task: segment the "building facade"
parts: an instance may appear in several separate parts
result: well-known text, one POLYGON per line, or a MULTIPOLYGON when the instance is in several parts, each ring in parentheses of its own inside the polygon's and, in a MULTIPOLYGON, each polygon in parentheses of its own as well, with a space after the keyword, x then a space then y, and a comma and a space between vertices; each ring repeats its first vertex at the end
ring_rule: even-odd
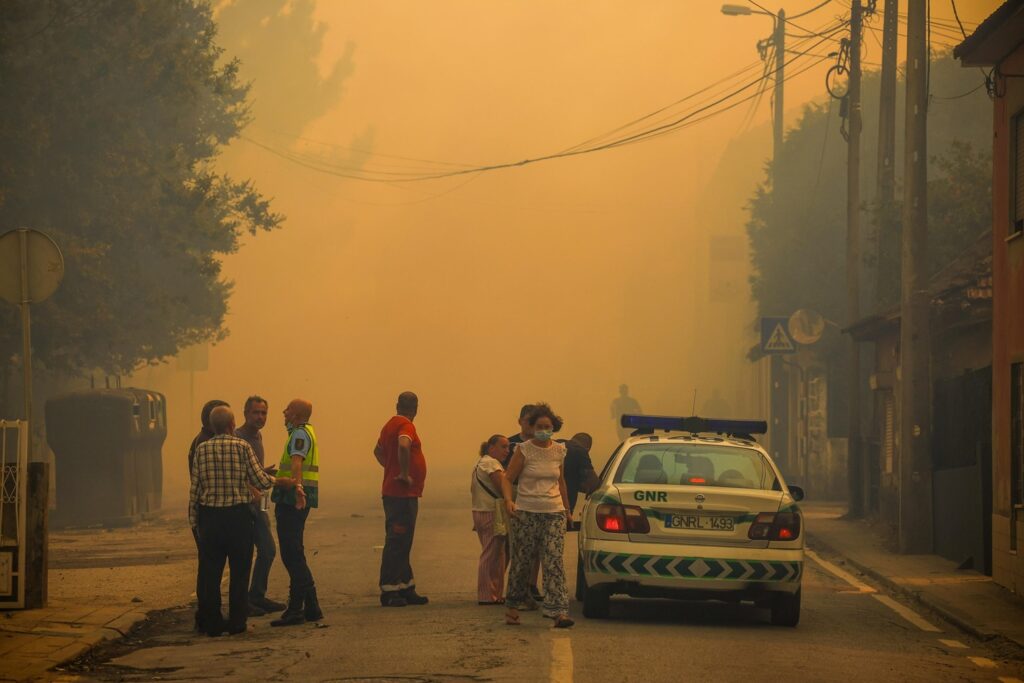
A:
POLYGON ((993 188, 992 271, 993 275, 992 416, 992 574, 995 581, 1017 593, 1024 592, 1024 418, 1024 0, 1008 0, 953 51, 964 67, 991 69, 989 88, 993 99, 993 188))

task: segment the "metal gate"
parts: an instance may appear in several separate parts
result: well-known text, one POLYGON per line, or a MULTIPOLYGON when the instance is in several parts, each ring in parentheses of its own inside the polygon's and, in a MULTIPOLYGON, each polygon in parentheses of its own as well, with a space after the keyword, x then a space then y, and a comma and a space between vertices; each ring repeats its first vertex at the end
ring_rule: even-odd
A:
POLYGON ((14 421, 0 420, 0 609, 24 608, 25 592, 26 500, 28 447, 28 423, 20 420, 14 421))

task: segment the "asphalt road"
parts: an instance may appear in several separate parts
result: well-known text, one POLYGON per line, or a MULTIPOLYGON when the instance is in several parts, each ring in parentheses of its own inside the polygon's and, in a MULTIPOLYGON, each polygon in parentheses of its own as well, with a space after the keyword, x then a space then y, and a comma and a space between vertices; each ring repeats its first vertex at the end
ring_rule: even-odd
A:
MULTIPOLYGON (((90 542, 88 532, 58 538, 53 561, 73 581, 76 572, 108 572, 111 592, 138 591, 147 606, 180 605, 160 613, 127 641, 113 644, 73 666, 64 679, 93 680, 526 681, 890 681, 1012 681, 1024 677, 1024 664, 1019 654, 976 641, 916 607, 904 605, 843 568, 835 558, 808 559, 805 571, 802 622, 794 629, 770 626, 767 612, 748 606, 615 599, 610 620, 584 620, 578 602, 571 605, 576 628, 556 631, 537 613, 524 613, 521 627, 505 626, 502 608, 478 606, 475 601, 475 565, 478 549, 461 486, 423 499, 413 559, 419 591, 432 599, 427 607, 380 608, 376 586, 384 519, 372 495, 346 496, 343 505, 314 511, 307 529, 307 548, 325 614, 322 624, 278 629, 269 627, 270 616, 250 620, 250 634, 212 639, 191 633, 191 612, 186 606, 195 579, 190 537, 181 518, 143 529, 92 535, 107 543, 90 542)), ((272 597, 284 599, 287 575, 277 562, 271 575, 272 597)), ((566 562, 572 583, 575 572, 575 535, 568 536, 566 562)))

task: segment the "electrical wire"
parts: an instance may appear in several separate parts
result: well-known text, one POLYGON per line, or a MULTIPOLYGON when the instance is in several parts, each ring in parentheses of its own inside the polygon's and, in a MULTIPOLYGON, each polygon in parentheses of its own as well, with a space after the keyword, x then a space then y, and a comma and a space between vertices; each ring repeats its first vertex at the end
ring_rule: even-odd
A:
MULTIPOLYGON (((520 167, 561 158, 565 158, 613 149, 645 141, 689 127, 730 110, 756 97, 756 91, 739 99, 735 98, 758 83, 759 79, 742 86, 713 102, 686 113, 671 122, 609 142, 567 152, 558 152, 513 162, 498 163, 477 167, 410 177, 386 179, 376 178, 329 167, 315 163, 283 150, 276 149, 243 135, 242 139, 288 161, 315 171, 346 178, 372 182, 389 183, 433 180, 520 167)), ((827 60, 821 57, 793 71, 785 80, 790 80, 827 60)), ((796 57, 788 63, 792 64, 803 57, 796 57)))

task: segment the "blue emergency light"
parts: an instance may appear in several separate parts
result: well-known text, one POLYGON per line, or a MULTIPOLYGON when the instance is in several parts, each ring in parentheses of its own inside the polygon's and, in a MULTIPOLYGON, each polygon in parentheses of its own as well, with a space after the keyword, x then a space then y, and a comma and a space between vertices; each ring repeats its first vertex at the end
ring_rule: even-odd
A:
POLYGON ((626 415, 621 416, 620 425, 626 429, 633 429, 635 434, 650 434, 656 431, 676 431, 694 433, 709 433, 738 435, 766 434, 767 430, 767 422, 762 420, 738 420, 696 417, 698 416, 684 417, 644 415, 626 415))

